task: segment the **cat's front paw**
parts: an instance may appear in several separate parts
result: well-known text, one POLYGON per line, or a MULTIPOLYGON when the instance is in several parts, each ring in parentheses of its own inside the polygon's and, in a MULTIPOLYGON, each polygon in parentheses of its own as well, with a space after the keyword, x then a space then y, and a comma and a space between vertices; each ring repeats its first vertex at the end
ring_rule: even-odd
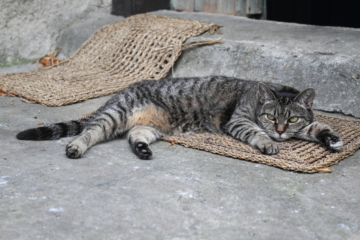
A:
POLYGON ((144 142, 135 142, 132 147, 135 154, 141 159, 145 160, 149 160, 152 156, 153 155, 151 150, 148 144, 144 142))
POLYGON ((265 140, 261 140, 256 143, 256 147, 262 152, 260 153, 272 155, 273 154, 277 154, 279 151, 279 147, 278 143, 275 142, 269 139, 263 139, 265 140))
POLYGON ((81 149, 78 145, 74 144, 71 144, 71 143, 66 146, 66 155, 70 158, 75 159, 80 158, 82 154, 82 150, 81 149))
POLYGON ((327 130, 323 130, 325 131, 320 132, 318 136, 319 140, 328 148, 335 151, 340 151, 343 146, 343 142, 340 137, 339 135, 332 131, 327 130))

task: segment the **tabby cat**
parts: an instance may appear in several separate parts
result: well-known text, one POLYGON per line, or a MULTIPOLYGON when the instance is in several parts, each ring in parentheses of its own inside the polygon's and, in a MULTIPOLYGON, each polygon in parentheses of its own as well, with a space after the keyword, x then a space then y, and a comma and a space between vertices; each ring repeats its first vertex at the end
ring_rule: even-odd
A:
POLYGON ((91 147, 99 142, 106 141, 127 133, 129 142, 134 153, 141 159, 150 159, 152 155, 149 145, 163 136, 189 132, 225 133, 258 149, 265 154, 276 154, 280 151, 277 141, 283 141, 294 138, 322 143, 329 149, 337 151, 344 145, 338 134, 327 125, 319 122, 313 122, 312 106, 315 95, 314 89, 308 88, 301 92, 293 88, 271 83, 264 83, 220 76, 211 76, 199 78, 179 78, 155 80, 145 80, 134 84, 126 88, 112 97, 107 103, 92 114, 84 119, 52 124, 51 125, 23 131, 16 136, 21 140, 53 140, 70 136, 79 135, 66 146, 66 155, 70 158, 79 158, 91 147))

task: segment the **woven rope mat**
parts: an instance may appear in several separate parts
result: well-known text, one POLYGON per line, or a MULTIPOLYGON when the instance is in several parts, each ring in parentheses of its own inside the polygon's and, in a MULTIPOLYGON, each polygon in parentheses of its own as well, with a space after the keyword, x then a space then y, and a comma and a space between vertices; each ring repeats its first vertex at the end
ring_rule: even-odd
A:
POLYGON ((298 140, 292 140, 279 143, 280 151, 277 155, 266 155, 262 154, 256 149, 246 144, 236 140, 226 135, 210 134, 209 133, 173 136, 165 139, 167 141, 189 147, 235 158, 242 159, 269 165, 289 170, 312 173, 317 172, 331 172, 328 166, 335 164, 354 153, 360 146, 360 120, 349 119, 317 114, 314 120, 325 123, 332 127, 342 138, 344 145, 340 152, 334 153, 317 143, 298 140))
POLYGON ((220 26, 210 23, 187 19, 172 18, 148 14, 140 14, 122 20, 106 26, 95 33, 68 59, 52 67, 29 72, 0 75, 0 87, 7 92, 47 106, 61 106, 117 92, 134 82, 146 79, 159 79, 165 77, 180 54, 182 50, 192 46, 215 43, 222 40, 215 40, 191 42, 184 45, 184 41, 207 31, 213 33, 220 26))

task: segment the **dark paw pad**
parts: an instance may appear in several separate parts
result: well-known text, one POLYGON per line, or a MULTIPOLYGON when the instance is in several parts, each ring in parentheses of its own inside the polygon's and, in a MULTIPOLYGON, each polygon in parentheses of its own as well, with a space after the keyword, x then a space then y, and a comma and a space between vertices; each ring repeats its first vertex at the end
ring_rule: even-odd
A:
POLYGON ((79 158, 81 154, 79 152, 78 147, 71 145, 67 145, 66 150, 66 154, 69 158, 73 158, 74 159, 79 158))
POLYGON ((329 148, 333 150, 338 151, 343 147, 343 143, 341 139, 339 139, 341 138, 335 135, 329 135, 328 137, 327 135, 326 146, 329 148))
POLYGON ((323 131, 319 136, 320 141, 328 148, 332 150, 338 151, 343 147, 343 143, 341 139, 336 133, 328 131, 323 131))
POLYGON ((151 158, 152 156, 152 152, 148 144, 143 142, 136 142, 135 144, 134 142, 133 148, 136 155, 141 159, 147 160, 151 158))

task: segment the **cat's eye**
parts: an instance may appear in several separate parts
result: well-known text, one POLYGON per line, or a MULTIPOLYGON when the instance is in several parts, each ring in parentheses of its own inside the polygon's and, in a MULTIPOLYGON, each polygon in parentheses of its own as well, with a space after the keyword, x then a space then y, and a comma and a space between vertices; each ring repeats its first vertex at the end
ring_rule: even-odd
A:
POLYGON ((297 122, 299 118, 297 117, 291 117, 290 119, 289 117, 289 122, 293 123, 297 122))
POLYGON ((276 119, 275 118, 273 115, 269 114, 266 115, 268 119, 272 121, 276 119))

